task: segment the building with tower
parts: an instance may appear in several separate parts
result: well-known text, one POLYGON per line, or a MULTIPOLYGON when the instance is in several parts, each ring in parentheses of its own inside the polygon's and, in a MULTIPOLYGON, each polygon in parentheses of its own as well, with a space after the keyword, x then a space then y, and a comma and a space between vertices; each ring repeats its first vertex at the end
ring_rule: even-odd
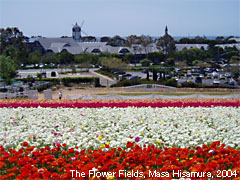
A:
POLYGON ((72 31, 72 36, 75 41, 80 42, 81 40, 81 28, 77 23, 76 21, 76 24, 73 26, 72 31))
POLYGON ((165 31, 165 35, 168 35, 168 29, 166 25, 165 31))

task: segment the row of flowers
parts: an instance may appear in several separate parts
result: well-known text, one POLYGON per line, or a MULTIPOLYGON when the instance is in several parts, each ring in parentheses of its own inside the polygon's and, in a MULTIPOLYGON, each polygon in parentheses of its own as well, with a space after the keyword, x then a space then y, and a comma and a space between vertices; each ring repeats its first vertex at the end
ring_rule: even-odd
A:
POLYGON ((73 148, 68 148, 66 144, 58 145, 52 148, 48 147, 37 148, 28 144, 27 142, 23 142, 21 148, 17 151, 13 149, 6 150, 3 146, 0 146, 0 179, 51 179, 55 180, 62 179, 135 179, 177 179, 181 178, 200 179, 229 179, 240 180, 240 151, 229 147, 225 149, 225 145, 217 141, 208 145, 199 146, 188 148, 166 148, 168 147, 158 148, 153 145, 141 148, 133 143, 129 142, 125 148, 112 148, 108 146, 108 152, 101 149, 91 150, 81 150, 77 147, 73 148))
POLYGON ((188 106, 195 107, 210 107, 215 106, 236 107, 240 107, 240 99, 170 99, 172 100, 166 99, 149 99, 127 100, 121 100, 117 99, 119 100, 61 100, 63 101, 55 100, 42 100, 38 101, 32 100, 0 100, 0 108, 7 107, 13 108, 22 107, 28 108, 31 107, 48 107, 55 108, 59 107, 70 108, 91 108, 112 107, 130 107, 128 106, 140 107, 190 107, 188 106))
POLYGON ((134 141, 142 147, 147 144, 152 144, 159 145, 163 143, 168 146, 188 147, 194 145, 200 145, 219 140, 228 146, 236 148, 240 148, 240 108, 232 107, 219 107, 210 108, 202 107, 189 107, 181 108, 177 107, 159 108, 145 107, 139 108, 135 107, 119 108, 109 108, 105 107, 101 108, 44 108, 40 107, 36 108, 0 108, 0 133, 1 145, 5 147, 13 147, 19 149, 21 142, 26 141, 30 142, 33 146, 49 145, 61 143, 65 143, 72 147, 77 146, 81 149, 89 148, 94 149, 103 148, 107 145, 114 147, 124 147, 128 141, 134 141))

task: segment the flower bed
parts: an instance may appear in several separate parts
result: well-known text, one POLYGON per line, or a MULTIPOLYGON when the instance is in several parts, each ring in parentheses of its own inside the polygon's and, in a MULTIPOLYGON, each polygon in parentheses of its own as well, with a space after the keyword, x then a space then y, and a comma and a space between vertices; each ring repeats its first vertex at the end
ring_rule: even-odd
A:
POLYGON ((240 163, 240 100, 236 99, 221 100, 217 99, 189 100, 130 100, 126 101, 114 100, 50 101, 36 101, 16 100, 0 101, 0 151, 0 179, 42 179, 71 179, 80 174, 80 179, 167 179, 186 177, 193 179, 214 179, 229 179, 239 179, 240 163))
POLYGON ((47 107, 56 108, 60 107, 69 108, 90 108, 113 107, 119 107, 123 108, 131 106, 132 107, 160 107, 158 108, 165 107, 190 107, 188 106, 195 107, 214 107, 218 106, 233 107, 240 107, 240 99, 170 99, 172 100, 164 99, 141 99, 137 100, 60 100, 62 101, 54 100, 49 100, 51 101, 45 100, 38 101, 32 100, 0 100, 0 108, 7 107, 13 108, 22 107, 28 108, 31 107, 47 107))
POLYGON ((187 147, 193 145, 199 145, 213 142, 219 140, 228 146, 240 148, 240 108, 230 107, 214 107, 210 108, 200 107, 195 108, 191 107, 181 108, 157 108, 145 107, 139 108, 135 107, 119 108, 62 108, 40 108, 4 108, 0 109, 1 116, 0 119, 0 136, 2 143, 5 147, 18 147, 24 140, 28 140, 31 144, 36 146, 45 145, 51 145, 54 143, 65 143, 71 146, 77 146, 82 149, 86 148, 90 148, 94 149, 102 147, 107 143, 114 147, 124 147, 128 141, 136 140, 141 147, 145 144, 158 144, 162 142, 166 145, 171 146, 187 147))
POLYGON ((52 148, 48 147, 37 149, 33 146, 28 146, 28 142, 24 142, 22 148, 18 151, 13 149, 5 150, 4 147, 0 147, 0 166, 1 170, 0 179, 60 179, 147 179, 176 179, 180 178, 203 179, 239 179, 240 175, 240 151, 232 148, 225 148, 223 143, 220 147, 220 142, 214 142, 209 146, 203 145, 202 147, 198 146, 195 148, 164 148, 158 149, 154 145, 142 148, 129 142, 127 145, 127 151, 121 148, 109 148, 108 152, 100 149, 94 150, 78 150, 78 148, 67 148, 65 143, 52 148))

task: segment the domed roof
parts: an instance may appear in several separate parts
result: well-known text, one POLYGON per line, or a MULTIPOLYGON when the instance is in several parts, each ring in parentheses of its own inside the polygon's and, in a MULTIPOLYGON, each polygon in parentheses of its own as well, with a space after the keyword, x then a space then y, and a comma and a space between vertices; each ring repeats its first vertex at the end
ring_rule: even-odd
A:
POLYGON ((81 27, 76 23, 73 27, 72 30, 75 31, 81 31, 81 27))

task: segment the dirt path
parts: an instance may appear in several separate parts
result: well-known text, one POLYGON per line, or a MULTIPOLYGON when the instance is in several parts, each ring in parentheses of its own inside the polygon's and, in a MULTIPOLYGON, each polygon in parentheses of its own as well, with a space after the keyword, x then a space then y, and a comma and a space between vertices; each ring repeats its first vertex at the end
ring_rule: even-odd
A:
MULTIPOLYGON (((240 94, 240 90, 236 90, 230 89, 232 90, 226 89, 180 89, 176 92, 167 92, 157 91, 151 92, 135 91, 129 92, 122 88, 108 88, 110 87, 105 88, 85 87, 61 87, 59 90, 53 91, 53 99, 58 99, 58 94, 61 89, 63 95, 63 99, 66 99, 68 95, 69 96, 79 96, 98 95, 116 94, 129 95, 142 95, 153 94, 172 95, 182 95, 197 94, 216 95, 223 95, 236 94, 240 94)), ((38 94, 39 99, 44 99, 44 94, 39 92, 39 96, 38 94)))

